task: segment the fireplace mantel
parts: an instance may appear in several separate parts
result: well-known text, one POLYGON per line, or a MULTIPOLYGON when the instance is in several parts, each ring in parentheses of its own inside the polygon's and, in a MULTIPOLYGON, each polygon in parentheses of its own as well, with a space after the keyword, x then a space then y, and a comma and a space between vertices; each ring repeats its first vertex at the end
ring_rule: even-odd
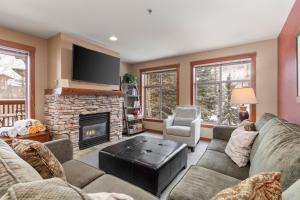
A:
POLYGON ((54 89, 46 89, 45 91, 45 95, 54 95, 58 96, 67 95, 88 95, 105 96, 116 96, 120 97, 124 96, 124 93, 121 91, 116 91, 102 90, 88 89, 70 88, 58 88, 54 89))

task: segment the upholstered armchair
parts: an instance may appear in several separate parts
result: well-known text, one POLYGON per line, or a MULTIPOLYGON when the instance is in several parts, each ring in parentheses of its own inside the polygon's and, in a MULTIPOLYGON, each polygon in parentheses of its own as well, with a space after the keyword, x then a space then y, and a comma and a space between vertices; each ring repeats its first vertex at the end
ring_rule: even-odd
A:
POLYGON ((200 139, 200 130, 201 114, 200 107, 186 106, 182 106, 176 108, 173 114, 163 121, 163 135, 164 139, 172 140, 175 141, 185 143, 191 148, 192 152, 194 152, 196 146, 200 139))

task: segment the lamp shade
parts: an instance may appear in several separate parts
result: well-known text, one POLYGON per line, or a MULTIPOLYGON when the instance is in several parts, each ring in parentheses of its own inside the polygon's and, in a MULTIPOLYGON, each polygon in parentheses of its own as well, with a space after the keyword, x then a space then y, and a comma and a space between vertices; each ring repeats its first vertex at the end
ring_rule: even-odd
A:
POLYGON ((236 88, 232 90, 231 101, 232 104, 257 104, 257 101, 253 88, 247 87, 243 88, 236 88))

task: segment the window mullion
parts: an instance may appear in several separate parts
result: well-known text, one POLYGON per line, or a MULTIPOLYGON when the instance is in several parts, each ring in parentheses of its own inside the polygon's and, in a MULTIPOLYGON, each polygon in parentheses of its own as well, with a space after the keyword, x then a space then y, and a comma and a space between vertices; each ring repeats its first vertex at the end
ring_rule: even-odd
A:
POLYGON ((218 123, 221 124, 222 122, 221 123, 222 117, 222 95, 223 93, 222 88, 223 90, 222 85, 222 65, 219 65, 219 73, 220 71, 219 76, 219 95, 218 110, 218 115, 219 115, 218 119, 218 123))
POLYGON ((159 103, 160 115, 160 119, 162 119, 162 73, 160 73, 160 80, 159 95, 159 103))

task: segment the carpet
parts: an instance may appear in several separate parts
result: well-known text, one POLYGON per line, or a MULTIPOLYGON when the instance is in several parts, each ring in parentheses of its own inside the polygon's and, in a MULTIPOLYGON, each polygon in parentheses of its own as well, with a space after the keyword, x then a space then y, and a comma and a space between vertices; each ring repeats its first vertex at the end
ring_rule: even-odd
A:
MULTIPOLYGON (((195 165, 197 162, 201 157, 205 151, 209 142, 204 141, 200 141, 195 149, 195 152, 191 152, 189 149, 188 155, 187 168, 179 173, 177 176, 171 183, 163 192, 160 199, 165 200, 172 189, 180 180, 184 175, 191 165, 195 165)), ((78 152, 74 157, 79 160, 97 168, 98 168, 98 151, 106 147, 121 141, 123 141, 131 138, 135 136, 130 136, 132 137, 124 137, 120 140, 116 142, 109 142, 92 147, 78 152)), ((151 137, 162 138, 162 135, 149 132, 146 132, 139 135, 141 135, 151 137)))

